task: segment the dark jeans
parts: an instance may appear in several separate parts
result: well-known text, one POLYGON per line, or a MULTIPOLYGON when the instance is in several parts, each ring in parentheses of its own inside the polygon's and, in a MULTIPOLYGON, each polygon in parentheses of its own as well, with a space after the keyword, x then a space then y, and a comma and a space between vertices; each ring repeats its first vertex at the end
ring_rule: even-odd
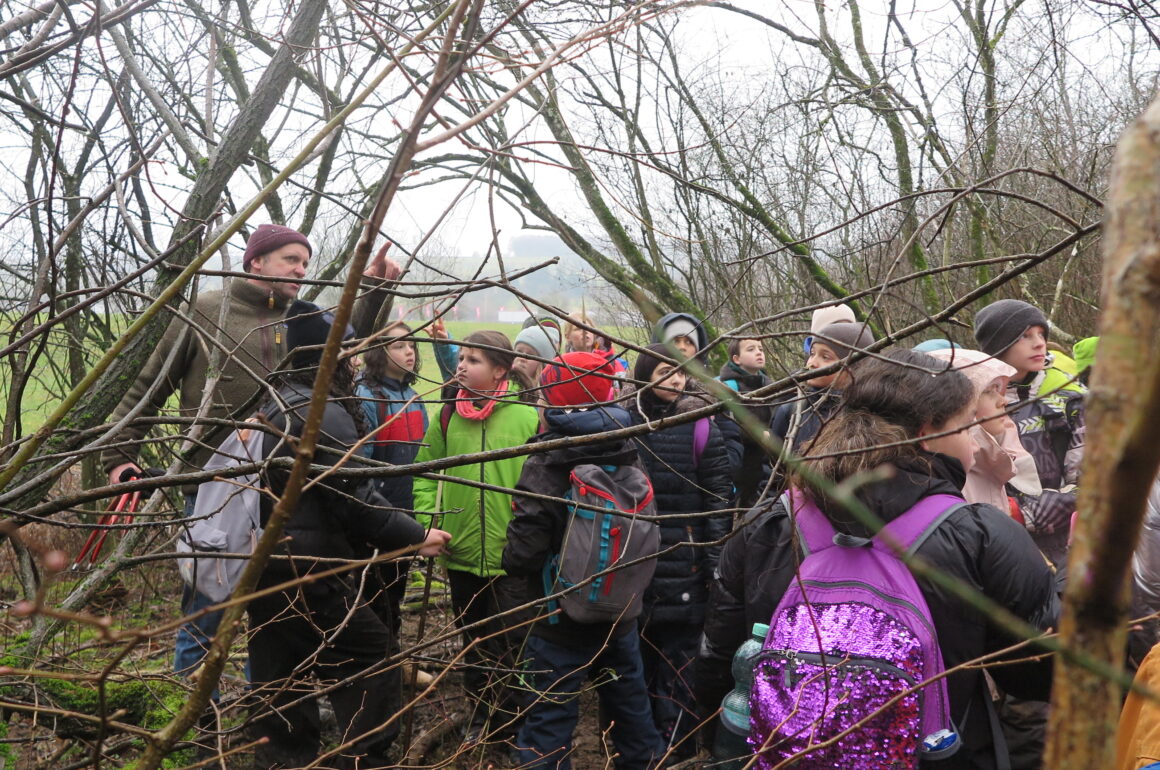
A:
POLYGON ((678 756, 689 755, 695 748, 693 739, 684 740, 698 724, 696 703, 692 688, 693 663, 698 651, 702 630, 699 625, 668 623, 646 623, 641 629, 641 655, 646 683, 657 728, 666 744, 670 747, 680 745, 676 752, 678 756))
POLYGON ((610 735, 618 755, 614 761, 617 770, 642 770, 653 767, 664 753, 663 744, 654 724, 643 677, 638 634, 631 632, 612 639, 577 640, 575 645, 566 647, 533 635, 527 640, 528 676, 532 679, 535 698, 520 729, 517 741, 521 768, 554 768, 570 770, 573 733, 577 725, 580 695, 589 679, 594 679, 602 711, 611 723, 610 735))
MULTIPOLYGON (((306 680, 313 673, 322 687, 358 674, 382 662, 390 654, 393 644, 390 628, 365 602, 351 610, 351 594, 332 584, 317 584, 306 587, 307 595, 292 591, 254 600, 249 606, 251 633, 249 646, 253 687, 251 697, 255 699, 254 739, 265 738, 269 741, 255 750, 255 768, 289 768, 307 765, 319 755, 320 723, 314 685, 306 680), (305 696, 307 700, 292 706, 286 705, 305 696)), ((328 767, 368 769, 392 766, 385 755, 399 730, 399 720, 383 725, 397 710, 400 675, 398 666, 353 680, 328 694, 341 731, 340 742, 356 741, 336 759, 323 763, 328 767)))
POLYGON ((477 728, 488 724, 491 731, 511 735, 518 729, 521 708, 528 701, 526 688, 521 685, 519 672, 527 626, 509 630, 510 625, 519 623, 527 614, 497 616, 522 602, 520 587, 511 577, 484 578, 468 572, 448 570, 451 597, 457 625, 463 626, 484 621, 483 625, 462 633, 465 648, 475 639, 480 639, 463 658, 465 691, 473 704, 468 724, 477 728))

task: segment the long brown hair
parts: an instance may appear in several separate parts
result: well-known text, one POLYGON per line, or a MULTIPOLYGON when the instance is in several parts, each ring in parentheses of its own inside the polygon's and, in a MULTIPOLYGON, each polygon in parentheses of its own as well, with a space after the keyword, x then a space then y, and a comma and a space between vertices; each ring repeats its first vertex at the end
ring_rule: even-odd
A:
POLYGON ((971 405, 975 397, 974 389, 967 377, 931 356, 908 349, 895 349, 885 353, 882 359, 864 359, 854 372, 854 382, 846 389, 838 413, 824 425, 809 449, 803 465, 811 475, 793 473, 794 484, 805 489, 820 503, 826 498, 825 490, 861 472, 869 471, 884 465, 915 460, 921 456, 921 448, 916 440, 924 426, 940 428, 971 405))
MULTIPOLYGON (((409 336, 413 334, 412 327, 401 321, 397 321, 386 328, 382 341, 366 349, 362 356, 364 366, 363 375, 369 380, 381 382, 390 376, 387 372, 389 358, 388 347, 400 338, 409 336)), ((412 385, 417 379, 421 366, 421 358, 416 354, 414 369, 406 373, 402 379, 402 383, 406 386, 412 385)))

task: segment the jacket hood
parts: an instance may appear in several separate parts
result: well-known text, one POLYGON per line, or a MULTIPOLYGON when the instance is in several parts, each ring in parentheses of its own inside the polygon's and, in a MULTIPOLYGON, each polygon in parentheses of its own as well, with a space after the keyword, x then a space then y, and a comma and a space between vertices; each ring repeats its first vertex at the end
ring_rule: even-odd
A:
POLYGON ((313 391, 313 387, 300 382, 292 381, 276 382, 276 392, 279 399, 290 402, 300 402, 305 401, 308 406, 312 397, 313 391))
POLYGON ((700 319, 690 313, 668 313, 661 317, 654 325, 650 342, 655 343, 666 342, 666 337, 664 333, 666 328, 675 323, 684 327, 690 323, 696 335, 696 343, 699 353, 704 352, 709 342, 707 333, 700 319))
POLYGON ((737 380, 749 389, 756 389, 770 381, 767 374, 763 371, 753 374, 731 361, 721 367, 718 378, 723 381, 732 379, 737 380))
MULTIPOLYGON (((626 409, 615 406, 604 406, 581 411, 567 411, 560 409, 547 409, 543 415, 549 428, 531 441, 543 441, 572 436, 594 435, 630 426, 632 422, 626 409)), ((613 439, 609 441, 558 448, 545 454, 545 464, 569 467, 584 463, 618 465, 635 462, 638 456, 634 443, 626 439, 613 439)))
POLYGON ((545 409, 544 416, 549 432, 565 436, 592 435, 631 426, 632 422, 628 411, 620 406, 612 405, 582 410, 568 410, 551 408, 545 409))
POLYGON ((410 384, 389 376, 385 376, 378 378, 373 378, 360 374, 356 380, 356 384, 369 389, 379 387, 398 392, 406 389, 410 384))
POLYGON ((675 402, 666 402, 656 398, 652 390, 640 391, 631 383, 623 388, 620 402, 630 414, 643 416, 647 420, 656 420, 684 413, 716 403, 715 397, 700 389, 699 383, 691 382, 675 402))

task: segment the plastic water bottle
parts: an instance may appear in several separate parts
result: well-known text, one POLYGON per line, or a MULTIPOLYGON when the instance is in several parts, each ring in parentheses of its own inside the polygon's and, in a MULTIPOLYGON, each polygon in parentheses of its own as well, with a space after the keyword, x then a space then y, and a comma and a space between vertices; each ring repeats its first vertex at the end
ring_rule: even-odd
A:
POLYGON ((732 665, 735 687, 723 698, 721 716, 712 753, 717 762, 714 766, 720 770, 741 770, 752 755, 747 739, 750 727, 749 718, 749 700, 754 678, 754 660, 761 650, 769 630, 768 624, 754 623, 750 637, 738 649, 734 656, 732 665))

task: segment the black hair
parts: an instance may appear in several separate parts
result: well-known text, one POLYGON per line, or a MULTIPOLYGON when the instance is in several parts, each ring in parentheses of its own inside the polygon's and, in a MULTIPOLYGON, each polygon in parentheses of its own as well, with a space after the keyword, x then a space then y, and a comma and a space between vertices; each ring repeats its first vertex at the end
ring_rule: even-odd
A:
MULTIPOLYGON (((367 424, 366 416, 359 399, 355 396, 355 378, 356 374, 352 359, 348 356, 341 356, 338 361, 331 381, 328 395, 330 400, 340 405, 353 419, 359 435, 365 435, 370 432, 371 426, 367 424)), ((275 372, 269 378, 274 385, 287 384, 296 384, 313 389, 318 371, 316 367, 275 372)), ((265 400, 266 404, 274 397, 270 396, 265 400)))

